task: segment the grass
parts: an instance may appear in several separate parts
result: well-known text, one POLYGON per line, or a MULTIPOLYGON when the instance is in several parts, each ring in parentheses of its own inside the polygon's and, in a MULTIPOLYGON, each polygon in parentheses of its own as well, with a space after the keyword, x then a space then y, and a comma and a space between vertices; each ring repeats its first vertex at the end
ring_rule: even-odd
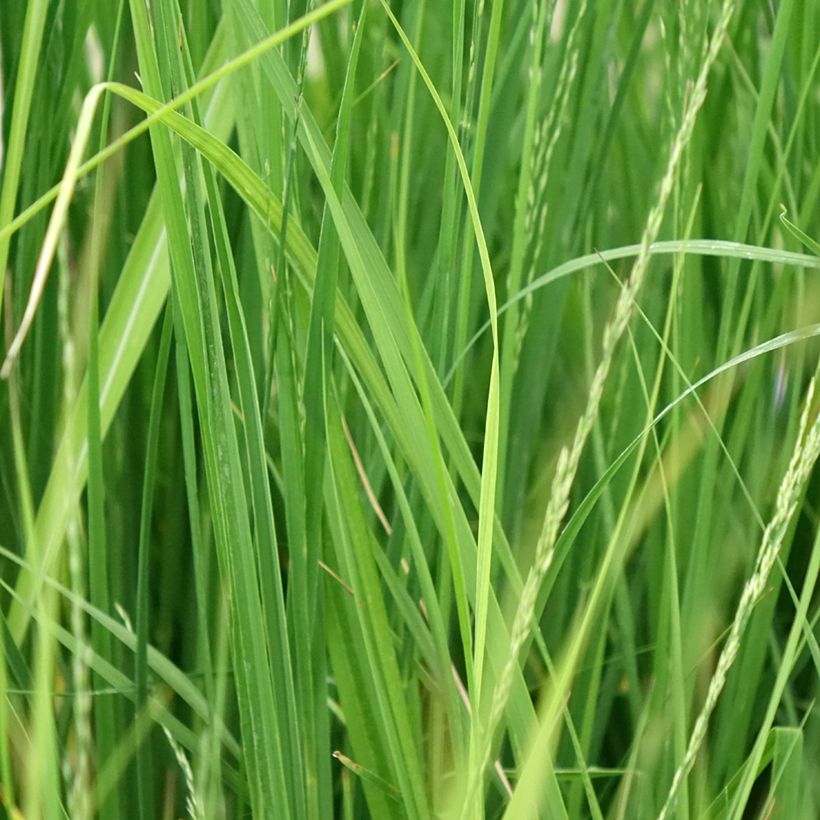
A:
POLYGON ((581 0, 386 0, 50 3, 4 5, 0 30, 0 275, 4 336, 0 413, 0 809, 9 817, 372 817, 815 818, 820 810, 817 457, 820 312, 819 8, 813 3, 581 0))

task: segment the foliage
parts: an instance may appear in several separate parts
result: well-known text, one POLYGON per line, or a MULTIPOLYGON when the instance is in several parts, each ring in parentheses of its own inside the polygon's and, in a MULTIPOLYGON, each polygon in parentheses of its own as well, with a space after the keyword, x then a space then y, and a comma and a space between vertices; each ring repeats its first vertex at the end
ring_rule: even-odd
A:
POLYGON ((166 0, 76 3, 0 3, 0 290, 5 336, 0 403, 0 536, 3 661, 0 665, 0 803, 8 817, 607 817, 817 817, 820 797, 816 583, 820 566, 815 465, 820 449, 816 388, 820 303, 818 243, 820 5, 795 2, 564 0, 328 0, 166 0))

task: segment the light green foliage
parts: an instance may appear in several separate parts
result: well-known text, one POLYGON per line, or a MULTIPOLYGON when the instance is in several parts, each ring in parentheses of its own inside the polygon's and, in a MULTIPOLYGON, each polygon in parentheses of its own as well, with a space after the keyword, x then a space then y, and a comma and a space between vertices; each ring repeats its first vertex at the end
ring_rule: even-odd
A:
POLYGON ((0 397, 0 805, 8 817, 387 818, 817 817, 820 810, 817 481, 820 248, 820 5, 791 1, 557 0, 166 0, 47 4, 0 3, 0 278, 4 329, 0 397))

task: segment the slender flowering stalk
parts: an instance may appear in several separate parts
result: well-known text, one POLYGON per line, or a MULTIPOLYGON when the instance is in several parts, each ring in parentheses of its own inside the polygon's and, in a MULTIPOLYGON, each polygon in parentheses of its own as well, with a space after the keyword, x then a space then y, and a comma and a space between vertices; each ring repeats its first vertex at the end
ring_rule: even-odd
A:
MULTIPOLYGON (((583 0, 567 38, 567 59, 562 62, 553 102, 547 115, 536 132, 534 145, 535 153, 532 164, 531 181, 528 192, 528 207, 525 228, 527 236, 535 236, 527 278, 527 286, 535 279, 535 267, 542 251, 545 224, 548 210, 545 195, 553 153, 561 133, 571 91, 577 72, 580 45, 576 42, 587 7, 587 0, 583 0)), ((517 367, 522 345, 527 332, 533 301, 532 295, 528 295, 516 335, 515 370, 517 367)), ((548 13, 551 26, 555 15, 554 1, 548 13)))
POLYGON ((528 637, 535 612, 538 592, 554 558, 554 548, 569 505, 571 490, 585 444, 596 420, 604 387, 613 361, 616 348, 634 312, 635 299, 643 283, 650 259, 650 246, 657 239, 681 159, 693 132, 698 113, 706 97, 708 76, 724 41, 735 6, 734 0, 725 0, 708 49, 673 143, 666 171, 661 183, 657 201, 647 220, 638 254, 627 282, 621 292, 612 317, 604 332, 601 358, 593 377, 586 407, 579 420, 571 446, 562 448, 556 467, 541 533, 536 545, 535 558, 524 585, 512 626, 510 648, 495 690, 488 722, 485 729, 483 752, 478 769, 470 773, 469 793, 480 785, 492 755, 493 740, 508 700, 518 656, 528 637))
POLYGON ((480 38, 485 1, 480 0, 474 10, 473 23, 473 35, 471 39, 468 60, 467 85, 467 95, 468 101, 463 110, 463 116, 459 138, 460 142, 465 143, 472 124, 472 110, 475 99, 478 56, 477 44, 480 38))
POLYGON ((184 777, 186 788, 186 810, 191 820, 204 820, 205 814, 202 800, 196 789, 193 772, 187 756, 182 748, 176 741, 167 727, 163 726, 163 731, 184 777))
MULTIPOLYGON (((80 597, 84 594, 83 561, 80 527, 77 508, 73 508, 67 524, 68 564, 72 588, 76 596, 71 602, 70 613, 71 631, 79 649, 72 655, 71 664, 72 680, 74 691, 73 709, 75 754, 72 762, 68 757, 63 761, 64 775, 71 786, 68 796, 68 803, 71 816, 80 820, 91 817, 91 809, 89 801, 89 788, 93 742, 91 728, 91 696, 89 692, 88 656, 85 650, 87 644, 84 614, 79 603, 80 597)), ((77 377, 77 353, 70 320, 70 279, 68 271, 62 266, 58 283, 58 329, 62 344, 63 386, 63 398, 66 406, 71 406, 75 400, 77 377)))
POLYGON ((694 763, 707 731, 710 718, 725 684, 727 676, 738 654, 742 637, 754 607, 765 592, 769 576, 779 553, 784 538, 798 505, 799 498, 820 453, 820 414, 816 414, 810 429, 806 432, 813 405, 815 379, 811 379, 794 450, 778 492, 775 513, 765 529, 757 557, 754 571, 745 586, 736 611, 730 634, 722 651, 708 688, 706 699, 692 731, 684 758, 676 771, 667 797, 658 819, 665 820, 673 808, 677 794, 694 763))

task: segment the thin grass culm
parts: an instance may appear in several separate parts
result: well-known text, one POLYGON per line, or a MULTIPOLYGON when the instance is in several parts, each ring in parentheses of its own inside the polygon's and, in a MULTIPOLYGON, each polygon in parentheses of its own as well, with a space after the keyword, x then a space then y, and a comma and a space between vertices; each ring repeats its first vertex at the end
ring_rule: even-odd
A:
POLYGON ((791 524, 801 496, 820 454, 820 416, 814 403, 816 376, 809 385, 800 419, 795 445, 787 468, 779 487, 774 514, 766 526, 756 559, 753 573, 744 586, 729 633, 708 686, 707 694, 691 733, 684 758, 676 770, 665 802, 658 816, 659 820, 665 820, 673 810, 678 791, 685 786, 686 777, 694 763, 708 731, 709 721, 725 685, 727 676, 737 657, 745 629, 754 608, 766 591, 769 577, 779 555, 786 532, 791 524))

